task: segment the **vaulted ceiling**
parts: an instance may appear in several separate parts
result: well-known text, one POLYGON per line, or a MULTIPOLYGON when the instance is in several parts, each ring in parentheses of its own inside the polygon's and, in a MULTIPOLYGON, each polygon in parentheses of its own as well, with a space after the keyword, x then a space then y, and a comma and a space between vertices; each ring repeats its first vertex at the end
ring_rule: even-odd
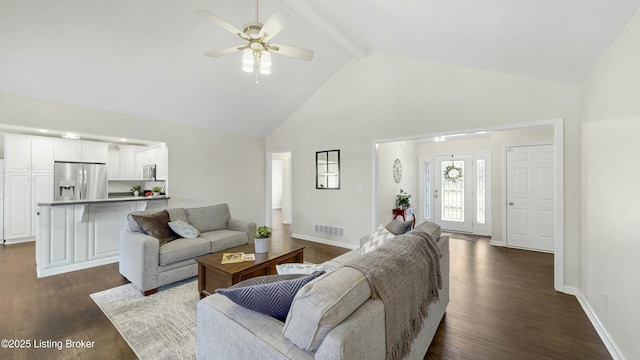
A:
POLYGON ((238 28, 255 18, 255 0, 0 0, 0 91, 69 104, 173 122, 191 124, 252 136, 265 137, 348 61, 365 57, 372 50, 574 84, 578 84, 640 6, 640 0, 455 0, 451 1, 419 0, 384 1, 380 0, 261 0, 259 6, 259 18, 262 23, 280 7, 292 15, 293 20, 273 42, 313 49, 316 55, 310 63, 274 54, 271 75, 259 77, 259 84, 255 85, 254 76, 241 71, 241 52, 216 59, 204 56, 204 52, 241 44, 241 39, 196 14, 198 10, 207 9, 238 28))

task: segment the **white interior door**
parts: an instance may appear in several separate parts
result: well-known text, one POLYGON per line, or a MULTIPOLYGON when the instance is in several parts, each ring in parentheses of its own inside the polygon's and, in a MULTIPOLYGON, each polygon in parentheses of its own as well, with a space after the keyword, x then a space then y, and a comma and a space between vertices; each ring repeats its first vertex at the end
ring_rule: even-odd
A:
POLYGON ((554 252, 554 232, 555 205, 554 196, 554 145, 541 145, 539 146, 524 146, 510 147, 506 149, 506 186, 507 200, 506 211, 507 235, 506 242, 507 246, 547 252, 554 252))
POLYGON ((465 232, 473 232, 473 213, 472 194, 473 174, 471 162, 472 157, 469 153, 460 155, 438 156, 434 158, 435 169, 434 174, 434 208, 435 222, 441 225, 442 229, 465 232))

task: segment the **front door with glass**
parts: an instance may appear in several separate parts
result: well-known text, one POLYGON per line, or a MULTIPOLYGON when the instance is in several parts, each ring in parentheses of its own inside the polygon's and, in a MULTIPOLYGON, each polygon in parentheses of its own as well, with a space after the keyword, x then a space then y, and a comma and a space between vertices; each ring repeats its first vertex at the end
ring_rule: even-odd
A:
POLYGON ((471 186, 473 182, 470 169, 471 169, 471 155, 454 155, 452 156, 440 156, 435 158, 436 172, 434 188, 434 212, 436 223, 440 224, 442 228, 455 231, 473 232, 472 217, 472 191, 471 186))
POLYGON ((480 235, 490 235, 490 152, 475 152, 470 154, 438 155, 421 155, 422 186, 420 194, 422 206, 420 210, 423 220, 431 221, 441 225, 442 229, 454 231, 474 233, 480 235))

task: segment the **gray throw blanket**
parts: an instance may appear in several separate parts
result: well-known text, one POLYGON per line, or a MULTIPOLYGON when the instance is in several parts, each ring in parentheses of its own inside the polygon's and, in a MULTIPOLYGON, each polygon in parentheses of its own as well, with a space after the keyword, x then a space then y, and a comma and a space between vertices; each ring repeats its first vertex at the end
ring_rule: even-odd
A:
POLYGON ((369 253, 357 257, 344 265, 361 271, 367 279, 371 287, 373 299, 379 299, 384 303, 385 309, 387 360, 394 360, 403 359, 410 351, 411 345, 421 329, 424 321, 428 314, 428 308, 431 303, 439 299, 439 291, 442 287, 442 282, 440 268, 440 251, 437 243, 432 235, 419 228, 391 240, 369 253))

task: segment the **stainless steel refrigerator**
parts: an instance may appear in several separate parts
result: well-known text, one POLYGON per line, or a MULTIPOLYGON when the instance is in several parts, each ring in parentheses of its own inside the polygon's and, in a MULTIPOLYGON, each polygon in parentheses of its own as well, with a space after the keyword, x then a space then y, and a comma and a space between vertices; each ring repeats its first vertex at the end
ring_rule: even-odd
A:
POLYGON ((103 163, 85 163, 63 162, 55 162, 54 177, 54 200, 87 200, 108 199, 107 165, 103 163))

